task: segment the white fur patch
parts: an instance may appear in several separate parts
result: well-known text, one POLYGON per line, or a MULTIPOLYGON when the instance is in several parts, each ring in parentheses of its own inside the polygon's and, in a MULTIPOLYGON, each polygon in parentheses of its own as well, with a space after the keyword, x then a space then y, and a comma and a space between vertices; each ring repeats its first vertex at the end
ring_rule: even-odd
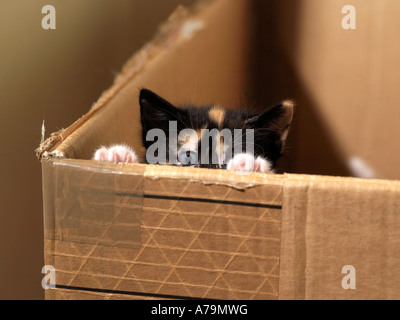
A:
POLYGON ((129 146, 123 145, 114 145, 108 148, 103 146, 98 149, 93 156, 93 160, 101 161, 106 162, 122 162, 131 163, 138 162, 138 158, 136 154, 129 146))
POLYGON ((249 172, 259 172, 263 173, 272 172, 270 162, 265 159, 261 157, 255 158, 252 154, 241 153, 236 155, 228 162, 227 166, 227 170, 231 170, 249 172))

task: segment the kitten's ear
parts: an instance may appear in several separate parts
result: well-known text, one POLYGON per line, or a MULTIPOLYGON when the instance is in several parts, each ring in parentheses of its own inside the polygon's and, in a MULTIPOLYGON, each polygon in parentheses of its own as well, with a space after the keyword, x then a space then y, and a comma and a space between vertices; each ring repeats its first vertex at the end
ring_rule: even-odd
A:
POLYGON ((268 131, 277 133, 283 145, 285 143, 291 123, 293 118, 294 106, 294 102, 291 100, 286 100, 273 107, 267 111, 256 116, 250 118, 247 122, 248 125, 256 129, 259 128, 264 128, 268 129, 268 131))
POLYGON ((170 103, 151 91, 143 88, 140 92, 139 102, 140 106, 141 117, 142 127, 144 131, 156 128, 163 130, 168 131, 169 121, 178 121, 178 123, 182 121, 183 111, 175 107, 170 103))

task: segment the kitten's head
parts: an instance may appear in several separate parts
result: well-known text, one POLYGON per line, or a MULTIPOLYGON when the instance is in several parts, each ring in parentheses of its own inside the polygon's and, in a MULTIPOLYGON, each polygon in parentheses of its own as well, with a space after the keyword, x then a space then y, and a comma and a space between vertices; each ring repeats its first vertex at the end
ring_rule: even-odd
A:
POLYGON ((277 161, 281 154, 293 116, 293 102, 288 99, 264 112, 257 114, 250 114, 242 110, 229 110, 216 106, 206 106, 202 107, 186 106, 178 108, 149 90, 143 88, 140 93, 140 103, 143 144, 147 151, 145 160, 149 163, 166 163, 180 165, 187 165, 210 168, 225 168, 228 161, 237 153, 252 153, 255 157, 260 156, 269 161, 271 169, 275 168, 277 161))

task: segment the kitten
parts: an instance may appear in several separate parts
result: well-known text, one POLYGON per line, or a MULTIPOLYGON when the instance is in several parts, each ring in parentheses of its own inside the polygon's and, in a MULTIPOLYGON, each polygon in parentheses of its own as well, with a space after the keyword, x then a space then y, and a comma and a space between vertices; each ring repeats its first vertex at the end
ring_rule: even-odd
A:
MULTIPOLYGON (((182 166, 188 166, 245 171, 274 172, 278 159, 281 155, 292 119, 294 104, 289 99, 259 114, 250 114, 241 110, 228 110, 218 106, 209 106, 201 107, 187 106, 178 108, 149 90, 142 89, 139 96, 142 130, 142 143, 146 150, 146 163, 171 164, 182 166)), ((101 147, 95 153, 93 159, 101 161, 128 162, 137 162, 138 158, 133 150, 125 145, 116 145, 109 147, 101 147)))

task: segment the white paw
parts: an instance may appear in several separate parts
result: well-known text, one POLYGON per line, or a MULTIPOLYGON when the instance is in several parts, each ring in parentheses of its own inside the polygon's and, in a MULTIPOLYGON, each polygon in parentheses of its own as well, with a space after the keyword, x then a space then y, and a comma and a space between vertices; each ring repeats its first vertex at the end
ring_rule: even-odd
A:
POLYGON ((137 156, 133 150, 129 147, 125 145, 115 145, 108 148, 106 147, 102 147, 97 150, 93 156, 93 160, 101 161, 106 162, 124 162, 129 163, 138 162, 137 156))
POLYGON ((254 156, 249 154, 241 153, 236 155, 228 162, 227 167, 228 170, 232 170, 250 172, 257 172, 266 173, 271 171, 271 165, 268 161, 261 157, 254 158, 254 156))

